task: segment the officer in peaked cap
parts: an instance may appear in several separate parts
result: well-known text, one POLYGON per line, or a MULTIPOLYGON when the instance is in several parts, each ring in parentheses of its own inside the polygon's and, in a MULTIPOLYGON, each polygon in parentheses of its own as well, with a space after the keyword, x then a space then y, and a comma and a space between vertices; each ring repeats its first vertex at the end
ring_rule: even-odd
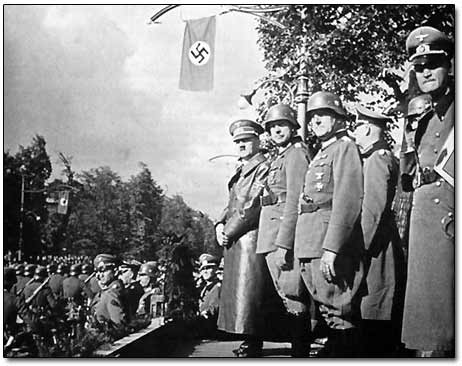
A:
MULTIPOLYGON (((261 151, 259 135, 263 132, 263 128, 254 122, 237 120, 231 125, 230 133, 237 149, 241 166, 237 168, 234 174, 228 182, 229 199, 226 206, 215 225, 217 241, 224 249, 224 261, 233 264, 220 271, 215 265, 216 258, 210 259, 214 266, 210 271, 214 273, 217 281, 222 281, 217 327, 221 330, 230 333, 239 333, 246 340, 233 352, 240 357, 249 357, 261 354, 262 343, 261 338, 262 331, 260 326, 263 322, 261 318, 261 308, 265 289, 272 285, 268 276, 265 262, 263 257, 256 254, 256 244, 258 220, 261 208, 260 202, 262 190, 269 171, 269 163, 261 151)), ((203 291, 210 285, 218 295, 218 284, 213 284, 215 276, 212 281, 208 280, 203 291)), ((201 302, 202 310, 210 308, 205 302, 201 302)), ((213 307, 211 311, 205 310, 206 316, 214 315, 213 307)), ((207 282, 205 275, 211 275, 202 271, 202 280, 207 282)), ((212 322, 215 317, 210 317, 206 323, 212 322)))
POLYGON ((363 181, 361 160, 357 146, 346 133, 345 124, 346 112, 338 95, 324 91, 318 91, 310 97, 307 104, 308 125, 321 142, 321 148, 313 159, 304 177, 298 203, 298 218, 296 222, 294 253, 300 264, 301 277, 312 296, 319 305, 319 309, 329 328, 327 352, 330 357, 353 357, 358 355, 360 343, 359 325, 356 320, 360 318, 359 302, 361 295, 361 287, 364 271, 360 241, 360 228, 358 223, 360 216, 363 193, 363 181))
MULTIPOLYGON (((454 146, 453 134, 454 122, 454 84, 450 74, 451 62, 454 52, 453 42, 442 32, 434 28, 426 26, 412 31, 407 38, 406 47, 409 58, 414 67, 416 84, 421 93, 432 96, 433 109, 425 119, 415 125, 416 131, 404 129, 406 142, 403 146, 400 158, 401 182, 405 191, 414 191, 409 232, 409 245, 408 274, 404 308, 402 338, 407 348, 417 350, 420 356, 454 357, 455 340, 454 261, 455 228, 454 217, 454 187, 451 179, 447 180, 434 169, 445 146, 454 146)), ((454 171, 454 160, 448 162, 447 171, 454 171)))
POLYGON ((253 121, 245 119, 242 119, 232 122, 229 128, 229 131, 232 136, 234 142, 240 139, 246 138, 257 137, 264 131, 261 125, 253 121))
POLYGON ((202 316, 208 317, 212 315, 216 315, 218 310, 221 286, 216 275, 216 271, 218 267, 219 261, 215 256, 208 254, 202 258, 199 270, 202 277, 205 282, 205 284, 201 291, 199 299, 199 310, 202 316))
POLYGON ((362 335, 363 357, 385 357, 393 352, 400 343, 399 330, 401 314, 395 311, 396 306, 403 297, 399 290, 403 288, 404 258, 398 235, 398 229, 391 209, 399 174, 399 167, 398 162, 385 139, 384 131, 391 119, 383 114, 359 105, 356 109, 357 113, 354 137, 360 149, 363 162, 364 192, 361 214, 361 224, 368 267, 366 278, 368 293, 361 301, 362 335))
POLYGON ((139 301, 144 292, 142 287, 137 280, 138 271, 140 268, 141 263, 135 260, 129 261, 123 261, 119 268, 119 278, 122 282, 125 288, 127 304, 127 313, 129 318, 134 316, 138 307, 139 301))
POLYGON ((302 190, 303 180, 310 161, 307 148, 297 135, 297 130, 301 127, 297 121, 295 111, 287 104, 276 104, 269 109, 263 122, 264 127, 277 147, 277 154, 271 162, 267 179, 261 200, 262 206, 259 222, 259 231, 257 241, 257 254, 263 254, 276 291, 281 298, 288 315, 288 327, 291 331, 292 356, 299 357, 305 357, 309 351, 309 325, 307 301, 298 294, 287 294, 289 288, 299 288, 299 274, 298 263, 293 260, 293 254, 296 220, 297 222, 298 199, 302 190), (287 282, 288 286, 282 286, 287 282))
POLYGON ((95 297, 92 302, 92 308, 98 321, 109 321, 117 325, 125 323, 127 316, 124 307, 124 287, 120 280, 117 279, 119 260, 116 256, 109 254, 98 254, 94 260, 94 266, 97 273, 97 278, 102 290, 95 297))
POLYGON ((408 36, 406 42, 406 49, 409 55, 409 60, 413 62, 420 62, 425 60, 424 56, 435 55, 443 55, 449 58, 453 57, 453 42, 442 32, 435 28, 428 26, 424 26, 414 29, 408 36))

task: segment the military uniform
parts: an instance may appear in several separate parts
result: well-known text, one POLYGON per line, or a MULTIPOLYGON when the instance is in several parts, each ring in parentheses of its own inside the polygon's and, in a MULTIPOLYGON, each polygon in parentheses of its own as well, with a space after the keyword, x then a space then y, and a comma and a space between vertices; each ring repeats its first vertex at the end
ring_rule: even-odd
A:
POLYGON ((59 273, 55 273, 50 276, 49 286, 55 296, 61 298, 63 295, 63 286, 62 288, 64 278, 63 267, 62 265, 59 265, 58 268, 59 273))
POLYGON ((76 277, 71 275, 70 277, 64 279, 62 284, 63 288, 63 295, 64 299, 70 299, 79 304, 84 304, 84 293, 87 298, 92 298, 93 296, 92 292, 89 289, 83 282, 83 281, 76 277))
POLYGON ((142 287, 138 281, 133 281, 125 286, 126 301, 127 313, 130 318, 134 317, 136 313, 140 299, 144 295, 144 291, 142 287))
POLYGON ((208 316, 217 315, 220 303, 221 284, 216 277, 214 280, 209 283, 205 284, 200 293, 199 302, 199 310, 201 314, 206 314, 207 312, 208 316))
MULTIPOLYGON (((454 351, 455 299, 454 277, 455 267, 454 256, 455 252, 454 187, 439 175, 433 168, 438 155, 451 130, 454 126, 454 92, 451 85, 446 85, 446 92, 433 98, 433 114, 418 123, 415 141, 415 147, 409 146, 401 152, 401 171, 404 190, 414 190, 410 224, 408 275, 404 310, 402 339, 407 348, 425 351, 454 351)), ((452 56, 452 43, 442 32, 430 27, 421 27, 411 32, 405 44, 413 62, 423 61, 435 54, 447 57, 447 63, 452 56)), ((454 172, 454 160, 453 159, 451 168, 454 172)))
MULTIPOLYGON (((261 210, 260 199, 269 168, 266 158, 261 153, 257 153, 239 167, 228 183, 229 193, 228 205, 217 222, 224 224, 223 231, 229 239, 230 243, 224 250, 224 268, 222 288, 222 295, 220 302, 218 320, 218 328, 227 332, 252 335, 261 335, 263 322, 262 305, 266 289, 272 286, 264 256, 256 254, 259 215, 261 210)), ((251 136, 257 137, 263 132, 263 128, 257 123, 247 120, 239 120, 230 125, 230 132, 234 140, 251 136)))
POLYGON ((390 356, 399 343, 401 326, 404 280, 404 255, 402 249, 397 225, 392 210, 392 205, 398 180, 399 168, 398 162, 383 137, 383 132, 391 118, 360 106, 357 109, 356 132, 357 141, 360 147, 363 162, 364 190, 361 219, 361 225, 366 253, 366 273, 367 295, 362 298, 361 305, 361 314, 363 321, 363 356, 377 357, 382 356, 390 356), (359 128, 362 124, 366 126, 364 130, 359 128))
POLYGON ((99 293, 101 292, 101 288, 99 284, 98 280, 96 277, 92 277, 89 282, 88 284, 91 292, 92 292, 93 295, 91 296, 93 297, 99 293))
MULTIPOLYGON (((124 288, 122 282, 115 278, 115 273, 112 281, 106 284, 96 296, 92 299, 92 309, 97 321, 101 322, 105 321, 109 321, 117 325, 125 324, 127 320, 126 311, 124 308, 124 288)), ((118 260, 115 256, 108 254, 98 254, 94 260, 94 266, 96 270, 104 272, 110 270, 115 270, 118 265, 118 260)))
POLYGON ((4 272, 3 281, 4 286, 3 295, 3 325, 4 331, 9 335, 16 333, 16 321, 18 309, 17 308, 17 302, 15 293, 10 291, 13 286, 17 281, 15 270, 11 268, 5 268, 3 274, 4 272))
POLYGON ((93 304, 92 306, 96 319, 101 322, 104 321, 110 321, 118 325, 125 323, 126 319, 126 313, 123 307, 123 293, 124 289, 122 283, 116 279, 106 288, 102 289, 100 293, 97 294, 93 300, 93 304))

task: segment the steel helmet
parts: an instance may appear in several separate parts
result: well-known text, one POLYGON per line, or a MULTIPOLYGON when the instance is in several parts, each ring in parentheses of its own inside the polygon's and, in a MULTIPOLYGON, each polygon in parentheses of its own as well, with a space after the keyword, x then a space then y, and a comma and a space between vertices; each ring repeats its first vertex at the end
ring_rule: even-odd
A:
POLYGON ((34 279, 38 280, 46 278, 48 274, 46 267, 42 266, 37 266, 34 273, 34 279))
POLYGON ((4 276, 3 280, 4 286, 12 285, 16 283, 17 282, 16 271, 14 268, 8 267, 9 268, 4 268, 4 276))
POLYGON ((19 275, 23 275, 24 273, 24 265, 22 264, 18 264, 13 268, 15 268, 15 272, 17 276, 19 275))
POLYGON ((307 114, 310 115, 312 111, 323 109, 329 109, 333 111, 337 114, 346 118, 347 114, 345 110, 339 97, 331 92, 319 91, 311 96, 308 101, 307 108, 307 114))
POLYGON ((57 269, 57 273, 60 274, 67 274, 69 273, 69 269, 68 265, 62 263, 58 265, 57 269))
POLYGON ((82 268, 81 272, 84 274, 88 274, 92 272, 93 268, 94 267, 90 264, 87 263, 83 265, 82 268))
POLYGON ((422 116, 431 110, 432 110, 432 99, 431 95, 427 94, 422 94, 411 99, 408 104, 407 114, 404 116, 407 118, 415 116, 422 116))
POLYGON ((57 266, 53 263, 51 263, 46 266, 48 273, 52 274, 55 273, 57 266))
POLYGON ((25 276, 30 277, 34 275, 35 270, 37 266, 34 264, 29 264, 25 266, 24 273, 25 276))
POLYGON ((280 103, 273 106, 268 110, 264 121, 263 122, 263 126, 266 131, 269 131, 269 123, 279 121, 286 121, 288 122, 297 129, 301 128, 297 121, 295 112, 289 105, 280 103))
POLYGON ((79 264, 72 264, 70 268, 70 275, 74 276, 78 276, 81 272, 81 265, 79 264))
POLYGON ((157 268, 157 263, 153 261, 149 261, 151 262, 143 263, 140 267, 140 269, 138 273, 140 275, 146 275, 150 277, 156 277, 157 273, 156 274, 157 268))

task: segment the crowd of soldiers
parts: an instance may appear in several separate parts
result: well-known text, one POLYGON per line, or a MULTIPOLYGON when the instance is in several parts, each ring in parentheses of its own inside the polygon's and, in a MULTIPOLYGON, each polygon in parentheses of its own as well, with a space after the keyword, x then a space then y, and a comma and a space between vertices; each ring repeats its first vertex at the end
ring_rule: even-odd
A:
POLYGON ((61 257, 58 264, 53 262, 46 265, 17 263, 13 266, 4 268, 4 350, 21 349, 25 334, 29 335, 29 351, 31 355, 37 355, 37 347, 30 340, 40 334, 42 343, 53 339, 51 330, 58 327, 57 323, 64 322, 75 325, 71 331, 73 336, 82 335, 85 329, 103 324, 114 329, 125 326, 135 319, 139 318, 148 319, 163 315, 163 268, 154 261, 143 263, 134 260, 122 261, 114 255, 106 254, 98 254, 92 262, 76 263, 68 265, 68 257, 61 257))
POLYGON ((217 242, 224 248, 224 270, 217 325, 220 330, 241 335, 246 339, 234 353, 239 357, 259 357, 262 353, 263 340, 267 338, 265 312, 268 296, 281 298, 286 316, 284 327, 290 330, 292 357, 308 357, 312 335, 322 323, 327 329, 327 341, 323 355, 329 357, 454 357, 454 184, 454 160, 451 156, 451 131, 454 125, 454 84, 450 76, 453 43, 445 34, 434 28, 423 25, 407 35, 406 48, 415 78, 416 95, 410 95, 404 119, 402 146, 399 159, 391 151, 385 132, 393 117, 359 103, 356 108, 356 119, 348 131, 346 122, 349 116, 338 94, 320 90, 308 98, 306 116, 308 127, 321 142, 321 146, 314 156, 297 134, 300 127, 293 109, 287 104, 276 104, 267 111, 262 124, 241 118, 230 125, 230 133, 236 146, 240 164, 230 180, 228 205, 216 223, 217 242), (392 206, 398 182, 403 192, 414 192, 410 216, 407 268, 395 215, 392 206), (274 155, 261 152, 259 137, 265 130, 276 147, 274 155), (443 173, 438 164, 445 156, 448 162, 443 173))

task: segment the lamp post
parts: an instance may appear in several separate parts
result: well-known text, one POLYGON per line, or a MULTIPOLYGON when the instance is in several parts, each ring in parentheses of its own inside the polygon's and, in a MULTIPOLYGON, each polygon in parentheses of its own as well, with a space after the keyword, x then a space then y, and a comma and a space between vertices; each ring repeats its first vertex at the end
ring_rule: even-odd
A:
POLYGON ((18 261, 20 262, 22 261, 23 241, 23 227, 24 205, 24 198, 25 182, 25 178, 24 174, 26 169, 24 165, 22 165, 19 169, 21 176, 21 188, 20 209, 19 233, 18 252, 18 261))

